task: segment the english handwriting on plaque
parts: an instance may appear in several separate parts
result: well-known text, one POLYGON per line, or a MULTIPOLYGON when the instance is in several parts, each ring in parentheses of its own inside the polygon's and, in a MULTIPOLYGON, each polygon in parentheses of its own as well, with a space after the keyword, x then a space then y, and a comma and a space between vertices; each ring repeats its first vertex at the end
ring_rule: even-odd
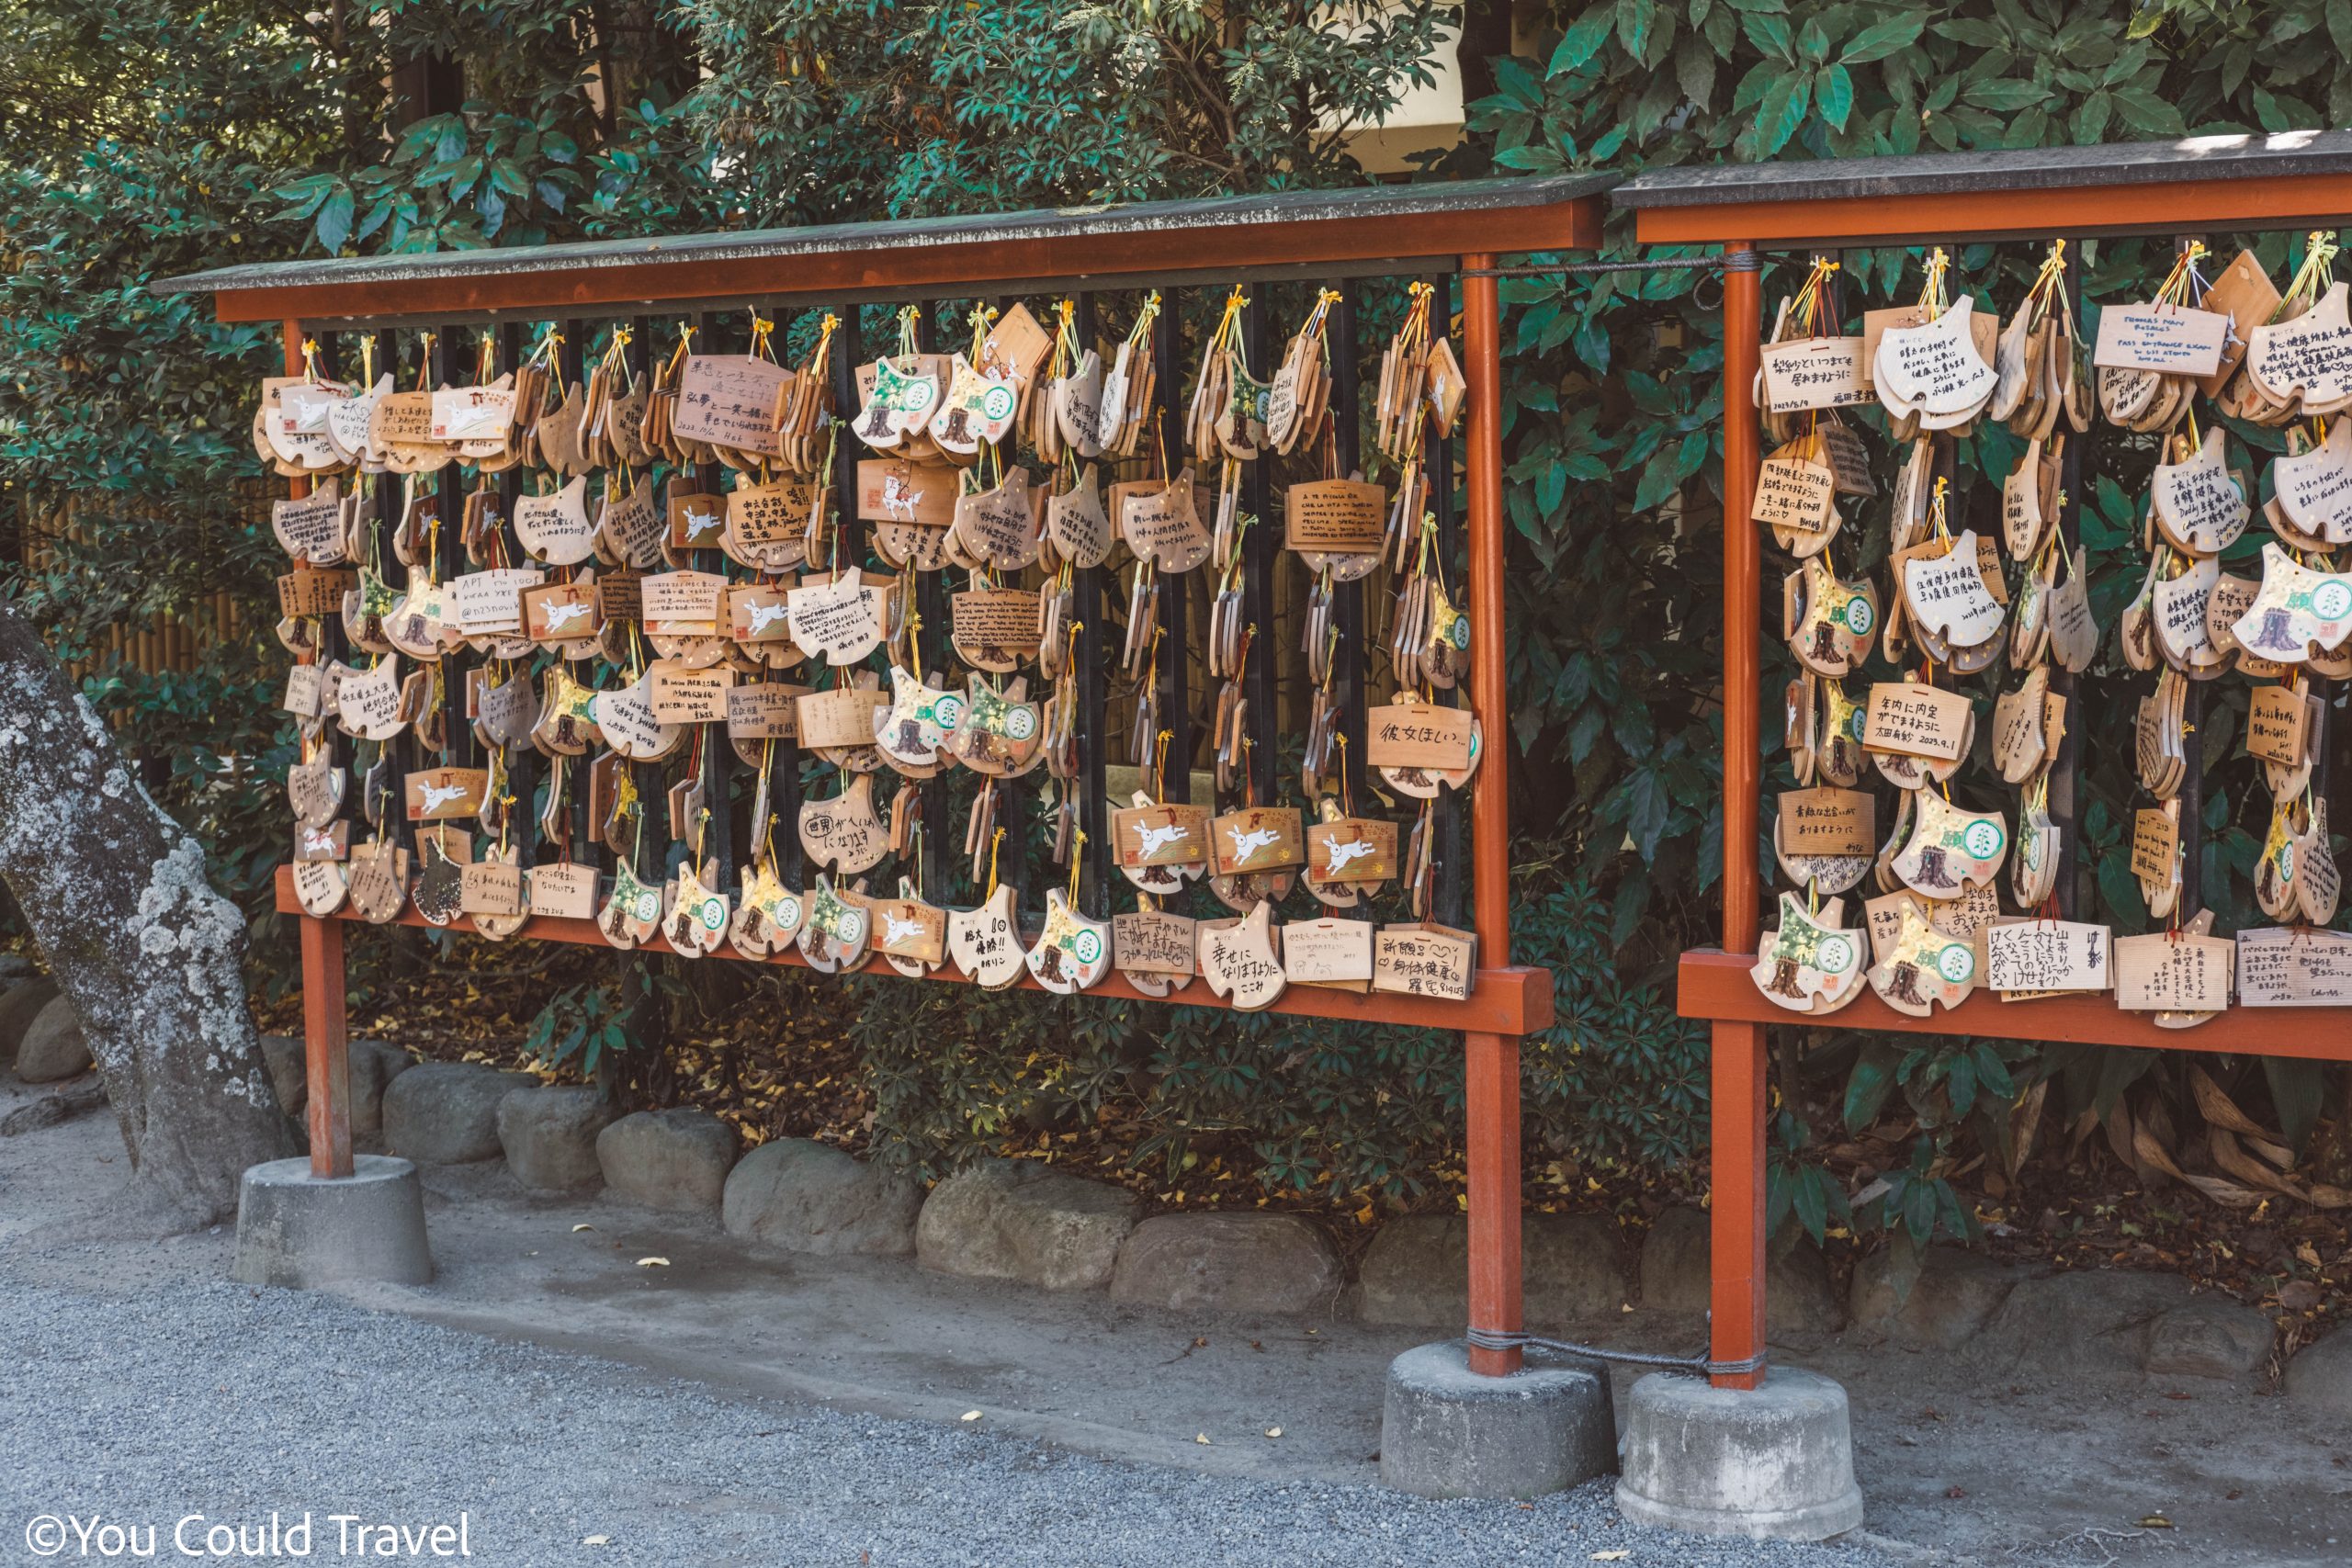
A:
POLYGON ((2230 329, 2230 317, 2211 311, 2159 305, 2117 306, 2103 309, 2094 359, 2098 367, 2140 369, 2199 378, 2218 370, 2230 329))
POLYGON ((1386 513, 1385 491, 1380 485, 1339 479, 1291 485, 1285 492, 1285 544, 1290 549, 1338 554, 1377 554, 1382 547, 1386 513))

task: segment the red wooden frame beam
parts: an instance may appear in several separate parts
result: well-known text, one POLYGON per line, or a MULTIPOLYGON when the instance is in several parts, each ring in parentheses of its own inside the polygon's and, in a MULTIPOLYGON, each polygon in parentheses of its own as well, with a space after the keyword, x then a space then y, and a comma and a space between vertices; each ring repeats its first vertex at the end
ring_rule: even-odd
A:
POLYGON ((1812 200, 1757 200, 1640 208, 1636 212, 1636 236, 1644 244, 1710 244, 1732 236, 1781 247, 1847 247, 1940 239, 1986 240, 2207 231, 2233 229, 2324 226, 2352 220, 2352 181, 2339 175, 2305 175, 2087 187, 1963 191, 1812 200))
POLYGON ((1780 1009, 1761 995, 1750 976, 1755 955, 1701 948, 1682 953, 1678 969, 1678 1013, 1686 1018, 1882 1032, 1951 1034, 2052 1043, 2273 1055, 2340 1062, 2352 1055, 2352 1008, 2267 1009, 2233 1007, 2205 1024, 2183 1030, 2156 1026, 2151 1015, 2120 1010, 2108 993, 2080 993, 2018 1002, 2003 1002, 1996 993, 1979 989, 1957 1010, 1938 1010, 1926 1020, 1901 1013, 1868 989, 1838 1012, 1818 1019, 1780 1009))
POLYGON ((1601 203, 1596 197, 1537 207, 1265 223, 1053 238, 996 239, 903 249, 848 250, 777 257, 753 255, 695 260, 619 261, 576 268, 222 289, 213 297, 220 321, 381 319, 402 316, 435 321, 486 312, 521 313, 536 320, 654 310, 684 302, 791 296, 830 301, 883 291, 933 288, 947 294, 988 293, 1035 280, 1139 276, 1181 281, 1184 276, 1380 260, 1426 261, 1457 254, 1467 230, 1502 253, 1591 249, 1600 242, 1601 203))
MULTIPOLYGON (((1543 1031, 1554 1022, 1552 975, 1548 969, 1531 966, 1480 968, 1469 998, 1460 1001, 1383 992, 1364 994, 1305 986, 1292 986, 1268 1011, 1293 1016, 1329 1018, 1364 1023, 1518 1034, 1543 1031)), ((1145 996, 1115 970, 1084 994, 1090 997, 1228 1010, 1230 1004, 1216 998, 1202 981, 1166 998, 1145 996)), ((613 950, 593 920, 535 917, 514 942, 558 942, 613 950)), ((289 867, 280 866, 275 878, 276 908, 282 913, 302 915, 289 867)), ((395 923, 473 934, 472 920, 459 916, 444 928, 433 928, 411 907, 395 923)), ((969 984, 962 974, 948 964, 926 977, 933 982, 969 984)), ((808 967, 797 951, 788 950, 763 962, 783 966, 808 967)), ((877 958, 859 973, 894 980, 902 977, 877 958)), ((640 949, 662 953, 674 950, 658 934, 640 949)), ((751 963, 730 950, 722 950, 710 961, 751 963)), ((1044 990, 1025 974, 1011 989, 1044 990)), ((346 908, 330 919, 353 922, 360 918, 346 908)))

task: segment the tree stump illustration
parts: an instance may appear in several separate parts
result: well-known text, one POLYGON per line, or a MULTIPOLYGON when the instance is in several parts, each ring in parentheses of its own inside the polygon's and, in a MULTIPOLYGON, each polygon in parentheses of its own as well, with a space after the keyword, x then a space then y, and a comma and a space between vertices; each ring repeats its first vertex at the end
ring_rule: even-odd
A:
POLYGON ((1797 984, 1798 965, 1793 959, 1783 956, 1777 960, 1773 977, 1768 989, 1770 993, 1799 1000, 1803 999, 1804 994, 1797 984))
POLYGON ((1917 984, 1920 973, 1917 965, 1905 962, 1899 962, 1894 966, 1892 992, 1894 998, 1924 1009, 1929 1005, 1928 999, 1919 994, 1917 984))

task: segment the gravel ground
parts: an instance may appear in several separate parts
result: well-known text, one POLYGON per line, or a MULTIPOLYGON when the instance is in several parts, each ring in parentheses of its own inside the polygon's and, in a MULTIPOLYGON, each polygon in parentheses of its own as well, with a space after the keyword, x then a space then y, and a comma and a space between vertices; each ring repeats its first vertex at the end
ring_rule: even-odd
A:
MULTIPOLYGON (((1632 1565, 1881 1568, 1896 1561, 1866 1547, 1809 1548, 1695 1540, 1633 1528, 1617 1516, 1605 1482, 1533 1504, 1424 1502, 1368 1486, 1261 1483, 1098 1461, 985 1431, 844 1415, 813 1405, 726 1398, 700 1384, 660 1381, 616 1364, 494 1341, 319 1296, 164 1277, 127 1294, 39 1283, 0 1265, 0 1564, 100 1556, 70 1534, 55 1559, 35 1555, 45 1515, 158 1528, 160 1559, 173 1559, 175 1522, 199 1512, 205 1528, 312 1517, 311 1562, 339 1558, 336 1513, 415 1529, 464 1520, 472 1559, 500 1568, 589 1562, 686 1568, 760 1564, 1350 1564, 1622 1562, 1632 1565)), ((244 1561, 306 1561, 287 1551, 244 1561)), ((380 1536, 354 1542, 373 1556, 380 1536)))

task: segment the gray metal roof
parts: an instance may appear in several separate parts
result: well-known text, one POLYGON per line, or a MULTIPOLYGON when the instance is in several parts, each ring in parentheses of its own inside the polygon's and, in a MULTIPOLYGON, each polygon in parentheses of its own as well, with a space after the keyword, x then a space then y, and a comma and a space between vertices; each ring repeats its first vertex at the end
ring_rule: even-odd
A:
POLYGON ((266 288, 334 287, 561 273, 624 265, 732 261, 780 261, 844 253, 901 252, 995 242, 1068 241, 1119 235, 1201 233, 1249 225, 1512 213, 1601 195, 1616 181, 1612 175, 1585 174, 1389 185, 1171 201, 575 243, 548 245, 238 265, 159 280, 150 287, 159 294, 204 293, 266 288))
POLYGON ((2352 175, 2352 131, 2304 130, 2272 134, 2228 133, 2160 141, 1756 164, 1693 165, 1652 169, 1622 183, 1611 192, 1611 205, 1633 209, 1782 201, 1810 201, 2152 185, 2186 179, 2223 179, 2248 176, 2352 175))

